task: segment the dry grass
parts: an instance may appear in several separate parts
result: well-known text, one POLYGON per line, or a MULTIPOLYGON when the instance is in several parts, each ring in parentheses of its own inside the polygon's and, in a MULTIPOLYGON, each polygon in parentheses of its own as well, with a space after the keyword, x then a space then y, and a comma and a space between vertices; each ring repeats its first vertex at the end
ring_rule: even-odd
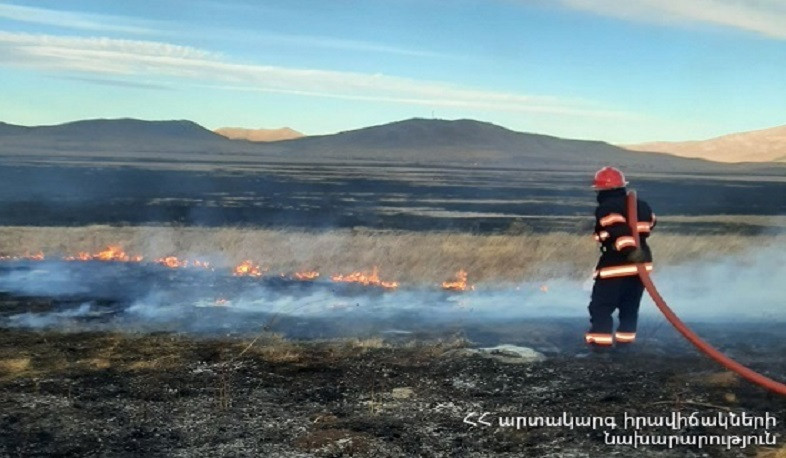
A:
MULTIPOLYGON (((228 378, 234 363, 243 360, 257 360, 275 364, 296 364, 315 359, 333 358, 342 359, 354 357, 379 349, 390 348, 394 345, 378 337, 360 339, 354 338, 304 342, 289 340, 276 333, 266 333, 254 340, 208 340, 200 341, 173 335, 129 335, 110 333, 93 334, 33 333, 21 331, 7 331, 0 339, 0 381, 21 378, 44 378, 57 374, 101 371, 109 369, 120 372, 141 372, 160 373, 179 369, 188 364, 198 361, 219 365, 224 368, 228 378), (18 349, 20 345, 27 349, 21 356, 18 349)), ((467 344, 462 339, 445 339, 429 342, 414 343, 401 346, 411 355, 438 355, 448 349, 467 344)))
POLYGON ((786 445, 779 448, 765 448, 758 450, 755 456, 757 458, 786 458, 786 445))
POLYGON ((278 343, 272 343, 264 344, 256 347, 247 354, 254 355, 259 357, 263 360, 272 363, 290 363, 300 361, 303 357, 303 350, 297 345, 286 341, 282 341, 278 343))
POLYGON ((170 337, 140 336, 138 337, 115 334, 106 334, 91 336, 88 344, 82 339, 74 339, 77 343, 72 343, 67 334, 54 334, 30 334, 24 336, 26 352, 25 356, 12 356, 16 343, 9 337, 0 343, 0 380, 24 377, 42 377, 74 371, 79 372, 103 371, 110 368, 118 371, 165 370, 177 367, 194 347, 194 343, 187 340, 170 337))
POLYGON ((724 371, 722 372, 718 372, 699 377, 698 381, 702 384, 710 387, 725 388, 731 388, 739 386, 740 382, 740 378, 735 373, 728 371, 724 371))
POLYGON ((86 359, 77 361, 76 364, 88 368, 100 370, 109 368, 112 364, 109 359, 96 357, 86 359))
POLYGON ((151 359, 137 360, 126 365, 126 368, 133 371, 158 370, 164 370, 172 368, 180 363, 180 355, 165 355, 167 356, 158 357, 151 359))
MULTIPOLYGON (((88 226, 84 227, 0 227, 0 255, 22 255, 40 252, 55 257, 84 251, 97 252, 112 244, 120 245, 130 254, 139 254, 150 260, 171 255, 191 259, 210 259, 217 268, 226 268, 247 259, 257 262, 271 274, 317 269, 323 277, 378 267, 382 280, 394 280, 411 284, 431 284, 450 279, 458 269, 466 269, 470 282, 514 282, 562 277, 583 278, 594 265, 598 254, 595 243, 590 236, 565 233, 506 235, 475 235, 463 233, 432 233, 341 230, 318 232, 230 228, 88 226)), ((658 263, 666 265, 739 253, 755 248, 783 245, 785 236, 697 235, 654 234, 651 243, 658 263)))
POLYGON ((0 376, 13 376, 28 371, 31 366, 31 360, 28 356, 23 358, 12 358, 0 359, 0 376))
POLYGON ((435 342, 424 342, 412 341, 407 343, 404 347, 414 350, 416 355, 422 359, 431 359, 439 357, 452 350, 457 350, 463 348, 471 347, 471 342, 464 337, 454 336, 454 337, 442 339, 435 342))
POLYGON ((352 349, 359 349, 363 350, 368 349, 374 349, 383 348, 387 346, 383 339, 378 337, 372 337, 374 338, 356 339, 348 339, 345 344, 352 349))

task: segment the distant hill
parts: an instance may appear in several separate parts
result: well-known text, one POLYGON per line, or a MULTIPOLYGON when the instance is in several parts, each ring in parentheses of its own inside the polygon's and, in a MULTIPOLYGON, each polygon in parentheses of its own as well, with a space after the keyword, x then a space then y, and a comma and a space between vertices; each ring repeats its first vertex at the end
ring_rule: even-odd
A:
POLYGON ((216 134, 191 121, 183 120, 161 121, 149 121, 133 119, 98 119, 94 120, 85 120, 50 126, 27 127, 4 124, 13 133, 19 133, 27 135, 34 135, 40 138, 54 138, 74 140, 80 138, 86 141, 116 140, 132 140, 137 141, 179 138, 186 138, 190 140, 213 140, 217 138, 216 134))
POLYGON ((190 151, 214 147, 226 139, 191 121, 184 120, 162 121, 149 121, 133 119, 97 119, 72 122, 58 125, 29 127, 6 124, 0 125, 0 152, 29 153, 35 152, 88 151, 110 151, 118 153, 144 151, 190 151))
POLYGON ((26 132, 31 127, 21 126, 0 122, 0 135, 5 136, 11 135, 22 134, 26 132))
POLYGON ((573 140, 538 134, 517 132, 494 124, 472 120, 444 120, 417 118, 328 135, 303 137, 299 139, 264 144, 264 153, 292 160, 315 158, 347 161, 380 160, 404 163, 427 163, 486 166, 508 166, 530 168, 584 169, 610 164, 624 167, 657 170, 691 169, 696 170, 715 169, 717 164, 701 160, 680 158, 656 153, 637 153, 599 141, 573 140))
POLYGON ((725 162, 786 162, 786 125, 767 129, 736 133, 701 141, 673 142, 656 142, 631 145, 623 145, 624 148, 635 151, 643 151, 667 153, 684 157, 701 158, 714 161, 725 162))
POLYGON ((604 142, 563 139, 551 136, 518 132, 493 124, 471 120, 411 119, 329 135, 300 137, 295 139, 267 142, 231 140, 190 121, 144 121, 132 119, 100 119, 81 121, 52 126, 29 127, 0 124, 0 156, 6 161, 66 162, 93 163, 112 162, 132 165, 136 162, 157 164, 162 167, 176 167, 194 164, 211 164, 216 167, 242 164, 246 167, 271 161, 282 162, 374 162, 394 164, 454 165, 478 167, 505 167, 554 170, 580 170, 584 172, 605 165, 613 165, 640 172, 683 171, 734 173, 728 165, 697 159, 689 159, 658 153, 633 152, 604 142))
POLYGON ((234 127, 225 127, 214 130, 218 134, 233 140, 245 140, 255 142, 269 142, 274 141, 295 139, 305 136, 301 133, 288 127, 277 129, 250 129, 234 127))

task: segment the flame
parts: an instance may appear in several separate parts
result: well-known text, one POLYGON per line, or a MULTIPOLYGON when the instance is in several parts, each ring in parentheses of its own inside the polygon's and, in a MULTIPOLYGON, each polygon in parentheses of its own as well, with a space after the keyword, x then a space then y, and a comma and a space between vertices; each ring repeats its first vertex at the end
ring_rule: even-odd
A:
POLYGON ((387 289, 394 289, 398 288, 399 282, 381 281, 378 274, 378 268, 375 266, 372 270, 371 274, 367 275, 362 272, 356 272, 346 275, 335 275, 330 278, 335 282, 358 283, 367 286, 378 286, 387 289))
POLYGON ((209 262, 197 260, 193 261, 185 260, 181 260, 175 256, 169 256, 161 258, 155 260, 155 263, 161 264, 169 268, 175 269, 178 268, 185 268, 189 267, 209 269, 211 268, 209 262))
POLYGON ((28 251, 23 256, 0 256, 0 260, 7 260, 12 261, 19 260, 23 260, 44 261, 45 257, 44 253, 40 251, 31 255, 28 251))
POLYGON ((211 269, 211 267, 210 262, 197 260, 192 263, 194 267, 207 269, 211 269))
POLYGON ((241 276, 262 277, 262 271, 259 265, 254 263, 250 260, 246 260, 234 267, 233 272, 233 276, 241 276))
POLYGON ((176 256, 172 256, 160 258, 155 260, 155 263, 161 264, 169 268, 176 268, 187 267, 188 261, 183 260, 183 261, 179 260, 176 256))
POLYGON ((93 259, 93 255, 89 253, 85 252, 80 252, 77 254, 78 255, 65 257, 64 260, 69 261, 88 261, 93 259))
POLYGON ((96 255, 94 257, 102 261, 128 261, 131 259, 124 251, 121 247, 117 246, 110 246, 105 250, 100 252, 96 255))
POLYGON ((474 289, 474 287, 467 284, 468 275, 466 271, 461 268, 456 274, 454 281, 446 281, 441 284, 443 290, 456 291, 465 291, 469 289, 474 289))
POLYGON ((86 252, 79 252, 78 255, 65 257, 64 260, 69 261, 88 261, 92 260, 122 262, 141 262, 144 258, 141 256, 130 256, 119 246, 115 245, 111 245, 106 249, 95 254, 91 254, 86 252))
POLYGON ((320 276, 319 272, 315 271, 305 271, 303 272, 297 272, 293 274, 293 277, 298 280, 303 281, 312 281, 316 279, 320 276))

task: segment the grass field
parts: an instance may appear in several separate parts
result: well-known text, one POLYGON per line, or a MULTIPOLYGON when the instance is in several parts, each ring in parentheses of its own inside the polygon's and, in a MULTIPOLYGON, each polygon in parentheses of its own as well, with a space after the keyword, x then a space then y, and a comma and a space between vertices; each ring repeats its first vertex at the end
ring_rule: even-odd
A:
MULTIPOLYGON (((97 252, 111 245, 119 245, 129 254, 143 256, 147 261, 170 255, 188 259, 208 259, 217 267, 231 266, 248 259, 260 264, 271 273, 316 270, 325 275, 369 269, 378 266, 382 275, 410 284, 423 284, 445 281, 459 269, 467 270, 471 282, 512 282, 559 277, 585 279, 599 256, 596 244, 591 237, 560 232, 511 235, 477 235, 454 232, 414 232, 351 230, 335 230, 316 232, 234 228, 144 227, 89 226, 85 227, 0 227, 0 255, 17 256, 42 252, 47 256, 56 257, 83 252, 97 252)), ((653 234, 650 240, 658 265, 672 265, 699 260, 712 260, 723 256, 780 246, 786 242, 786 236, 695 235, 653 234)))
MULTIPOLYGON (((657 418, 678 411, 772 413, 780 420, 773 432, 783 439, 786 402, 726 372, 695 351, 661 319, 642 320, 636 351, 603 359, 574 357, 584 349, 586 291, 540 280, 589 278, 600 252, 590 234, 595 197, 588 184, 596 167, 583 163, 524 161, 512 168, 488 159, 475 164, 421 163, 422 151, 413 148, 409 163, 399 154, 390 154, 387 162, 261 160, 258 155, 142 154, 122 156, 112 150, 61 154, 42 148, 43 156, 10 152, 0 173, 0 257, 45 256, 48 260, 117 246, 147 262, 168 256, 211 262, 217 274, 134 264, 0 262, 0 270, 13 286, 0 294, 0 358, 0 456, 457 456, 603 456, 633 452, 604 445, 600 430, 547 428, 519 430, 470 427, 462 421, 468 413, 490 411, 490 419, 515 414, 620 416, 624 411, 657 418), (401 292, 343 288, 328 277, 376 268, 381 278, 402 283, 401 292), (545 362, 525 363, 482 357, 466 348, 503 344, 523 345, 546 354, 545 362), (442 291, 436 283, 453 279, 460 268, 478 288, 468 294, 442 291), (264 278, 232 277, 229 269, 246 259, 264 268, 264 278), (324 282, 281 282, 278 273, 317 270, 324 282), (539 318, 533 313, 544 308, 550 315, 573 306, 573 316, 539 318), (20 328, 19 323, 43 323, 44 329, 20 328)), ((659 225, 650 240, 662 278, 691 287, 670 289, 692 313, 781 309, 776 284, 786 235, 786 182, 779 170, 704 168, 669 172, 648 166, 625 169, 634 189, 659 213, 659 225), (697 272, 697 282, 682 281, 697 272)), ((782 321, 761 317, 755 322, 698 323, 697 332, 739 361, 780 381, 786 378, 782 321)), ((782 441, 775 447, 706 450, 706 456, 785 458, 782 441)), ((699 456, 703 451, 685 448, 637 450, 637 456, 699 456)), ((698 431, 705 434, 751 434, 748 429, 698 431)), ((674 434, 664 428, 650 428, 644 434, 674 434)))

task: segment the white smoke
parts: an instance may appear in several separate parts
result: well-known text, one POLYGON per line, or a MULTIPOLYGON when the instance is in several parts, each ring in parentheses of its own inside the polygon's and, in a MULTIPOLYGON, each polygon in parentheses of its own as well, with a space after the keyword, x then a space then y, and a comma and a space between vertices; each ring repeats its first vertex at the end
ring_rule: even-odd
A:
POLYGON ((69 309, 62 311, 46 313, 30 313, 30 312, 9 316, 9 323, 13 326, 32 328, 44 328, 60 326, 64 323, 75 318, 83 318, 89 316, 92 312, 91 304, 85 303, 73 309, 69 309))
POLYGON ((765 250, 757 250, 735 256, 726 256, 712 262, 698 262, 659 269, 653 278, 662 295, 677 314, 683 318, 707 321, 718 321, 738 319, 778 321, 786 320, 786 288, 782 288, 786 280, 786 247, 772 247, 765 250))
MULTIPOLYGON (((206 332, 229 332, 256 327, 273 319, 286 318, 295 324, 318 320, 322 322, 373 323, 406 332, 414 327, 524 321, 528 319, 586 317, 590 295, 579 281, 558 278, 543 282, 505 286, 482 284, 474 291, 447 293, 435 287, 389 291, 333 283, 325 279, 311 284, 250 278, 234 278, 214 272, 204 272, 184 280, 171 280, 187 273, 144 264, 118 265, 111 263, 47 262, 5 264, 0 271, 0 290, 15 296, 44 296, 56 299, 65 296, 86 296, 85 302, 71 302, 44 312, 0 313, 0 324, 32 328, 70 326, 80 318, 84 318, 83 327, 206 332), (90 301, 91 294, 100 299, 117 298, 116 304, 109 306, 90 301)), ((786 321, 786 266, 783 248, 766 250, 673 266, 658 265, 652 279, 672 309, 686 321, 786 321)), ((655 317, 659 313, 645 293, 641 314, 655 317)))
POLYGON ((69 295, 84 294, 89 293, 89 287, 78 279, 75 271, 63 267, 61 263, 42 262, 40 263, 21 263, 18 268, 3 269, 0 273, 0 290, 22 296, 52 296, 57 297, 69 295))

